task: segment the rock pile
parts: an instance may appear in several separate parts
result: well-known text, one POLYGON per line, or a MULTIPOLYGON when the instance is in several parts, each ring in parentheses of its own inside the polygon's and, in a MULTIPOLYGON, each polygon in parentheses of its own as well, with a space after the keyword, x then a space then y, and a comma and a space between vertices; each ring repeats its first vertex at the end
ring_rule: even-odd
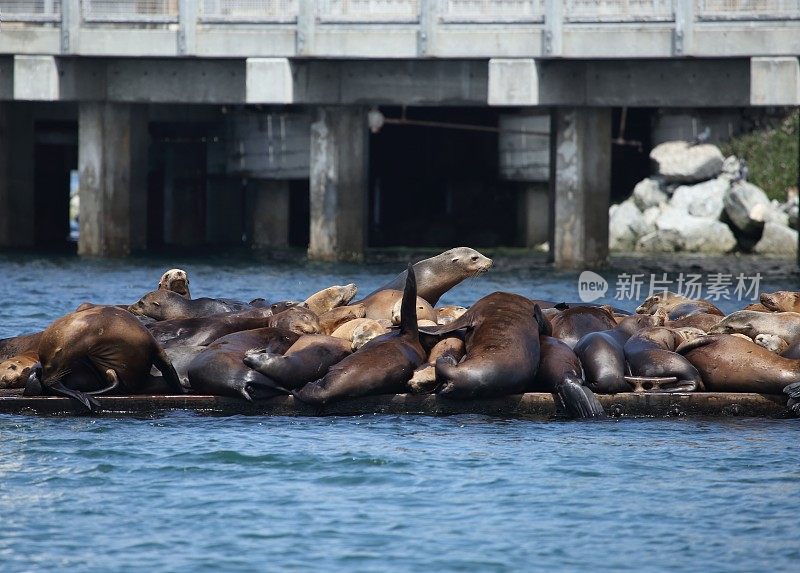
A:
POLYGON ((722 253, 737 251, 767 254, 796 255, 798 246, 798 199, 796 194, 785 203, 769 200, 764 191, 746 180, 747 167, 733 155, 725 159, 717 146, 706 144, 694 145, 681 141, 659 144, 650 154, 656 173, 637 184, 630 198, 610 208, 610 249, 616 251, 722 253))

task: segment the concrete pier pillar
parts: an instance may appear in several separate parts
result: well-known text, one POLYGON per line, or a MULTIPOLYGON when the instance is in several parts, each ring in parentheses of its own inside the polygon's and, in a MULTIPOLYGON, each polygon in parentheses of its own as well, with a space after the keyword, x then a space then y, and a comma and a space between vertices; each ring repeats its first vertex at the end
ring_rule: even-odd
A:
POLYGON ((551 257, 558 267, 571 268, 602 265, 608 260, 608 212, 610 192, 611 154, 611 108, 554 108, 551 119, 551 151, 550 170, 552 225, 550 247, 551 257))
POLYGON ((531 249, 540 245, 549 240, 549 183, 526 183, 521 185, 519 196, 519 216, 520 242, 522 246, 531 249))
POLYGON ((35 205, 34 186, 35 178, 34 155, 34 121, 31 106, 27 104, 14 102, 2 102, 0 106, 0 248, 29 248, 35 245, 35 205))
POLYGON ((290 199, 289 180, 282 180, 253 179, 248 182, 248 208, 251 224, 251 238, 252 246, 256 248, 284 248, 288 246, 289 237, 290 199))
POLYGON ((147 157, 148 139, 146 110, 140 106, 128 104, 86 102, 79 105, 79 164, 80 182, 79 187, 80 207, 79 216, 80 232, 78 246, 78 254, 97 256, 123 256, 146 247, 147 179, 147 157))
POLYGON ((366 244, 367 193, 368 181, 368 141, 365 109, 358 107, 331 106, 318 108, 311 129, 310 164, 310 235, 308 253, 309 259, 330 261, 335 260, 362 261, 366 244))

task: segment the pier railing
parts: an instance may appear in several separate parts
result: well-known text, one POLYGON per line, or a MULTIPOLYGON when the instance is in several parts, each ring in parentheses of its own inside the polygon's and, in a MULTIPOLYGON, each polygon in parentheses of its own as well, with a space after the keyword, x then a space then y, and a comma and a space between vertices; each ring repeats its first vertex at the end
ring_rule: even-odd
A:
POLYGON ((103 55, 144 55, 226 57, 254 56, 383 57, 593 57, 662 57, 692 55, 796 55, 800 50, 800 0, 323 0, 308 2, 301 0, 0 0, 0 53, 37 53, 103 55))

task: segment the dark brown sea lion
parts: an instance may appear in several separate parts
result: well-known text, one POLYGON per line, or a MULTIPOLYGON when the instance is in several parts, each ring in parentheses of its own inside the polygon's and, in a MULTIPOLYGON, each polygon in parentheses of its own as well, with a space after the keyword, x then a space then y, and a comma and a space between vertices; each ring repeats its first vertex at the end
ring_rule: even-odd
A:
POLYGON ((27 353, 28 352, 37 350, 42 333, 42 331, 31 333, 3 339, 0 339, 0 360, 6 360, 15 356, 27 353))
POLYGON ((745 338, 727 334, 702 336, 678 347, 678 353, 685 357, 699 372, 702 377, 706 390, 712 392, 749 392, 771 394, 781 394, 786 386, 800 381, 800 361, 779 356, 745 338))
POLYGON ((716 325, 709 330, 709 334, 722 334, 741 333, 753 339, 760 334, 768 334, 775 335, 781 338, 790 346, 796 342, 800 341, 800 313, 790 312, 771 312, 767 313, 755 311, 737 311, 727 316, 716 325))
POLYGON ((605 394, 611 394, 621 392, 628 392, 631 388, 624 378, 628 371, 624 350, 624 345, 633 334, 644 328, 663 325, 665 320, 665 312, 658 312, 653 315, 631 315, 623 318, 615 328, 603 331, 586 333, 574 346, 574 351, 583 366, 584 376, 587 386, 594 391, 605 394))
POLYGON ((156 339, 166 346, 198 346, 208 345, 225 335, 235 332, 265 327, 284 328, 303 334, 311 334, 319 332, 318 318, 305 307, 293 306, 277 314, 266 308, 253 308, 237 312, 217 314, 198 318, 159 321, 147 326, 156 339))
POLYGON ((663 309, 667 312, 669 320, 676 320, 699 312, 724 316, 723 312, 713 304, 705 300, 694 300, 678 294, 667 291, 648 297, 636 310, 637 314, 652 314, 659 309, 663 309))
POLYGON ((93 404, 87 394, 113 392, 134 394, 139 392, 142 381, 146 379, 153 364, 159 369, 171 390, 178 393, 184 392, 180 381, 166 354, 146 328, 129 312, 113 307, 97 307, 83 311, 71 313, 53 322, 42 334, 38 349, 41 366, 31 376, 45 391, 74 398, 91 411, 93 404))
POLYGON ((128 307, 129 311, 134 314, 147 316, 157 320, 164 320, 194 318, 215 314, 240 311, 251 307, 247 304, 242 302, 208 298, 188 299, 174 292, 166 290, 157 290, 146 294, 139 301, 128 307))
POLYGON ((273 380, 245 365, 244 358, 249 352, 258 351, 282 354, 296 342, 301 335, 282 328, 261 328, 232 333, 217 340, 196 356, 188 366, 188 378, 194 392, 202 394, 242 397, 249 401, 267 398, 289 393, 273 380))
POLYGON ((12 357, 0 362, 0 388, 24 388, 32 371, 37 365, 39 361, 38 351, 31 350, 26 352, 12 357))
POLYGON ((352 283, 345 285, 335 285, 317 292, 307 298, 304 302, 310 310, 319 316, 334 309, 348 304, 354 297, 357 292, 357 286, 352 283))
POLYGON ((675 351, 686 339, 679 330, 663 327, 650 327, 637 332, 625 343, 624 351, 632 376, 628 378, 635 390, 670 392, 691 392, 697 390, 703 391, 703 381, 699 372, 685 357, 675 351))
POLYGON ((439 384, 437 393, 455 399, 474 399, 523 393, 535 378, 540 355, 539 334, 550 332, 550 327, 537 304, 525 297, 511 293, 495 292, 480 299, 462 316, 447 325, 424 330, 431 334, 447 334, 466 328, 465 340, 466 356, 459 363, 452 356, 446 355, 436 361, 436 378, 439 384))
POLYGON ((760 296, 760 303, 768 310, 774 312, 793 312, 800 313, 800 292, 788 291, 779 291, 772 293, 762 293, 760 296))
POLYGON ((569 418, 600 418, 605 417, 605 413, 600 403, 590 389, 583 384, 582 367, 580 361, 573 351, 569 346, 552 336, 542 335, 540 339, 540 360, 535 379, 529 389, 533 391, 547 391, 552 393, 556 406, 557 416, 569 418))
POLYGON ((282 355, 277 353, 263 352, 254 352, 246 354, 244 361, 247 366, 263 374, 288 390, 298 389, 307 383, 321 378, 327 373, 330 367, 336 364, 351 354, 351 343, 343 339, 320 334, 302 336, 282 355))
POLYGON ((367 312, 363 304, 357 304, 335 308, 319 316, 320 332, 323 334, 331 335, 342 325, 354 319, 365 318, 367 312))
POLYGON ((615 328, 617 324, 612 310, 608 307, 571 307, 553 315, 549 318, 552 329, 552 335, 565 343, 572 348, 585 335, 591 332, 598 332, 615 328))
POLYGON ((174 292, 188 299, 191 298, 189 290, 189 281, 188 274, 184 270, 175 268, 167 271, 161 277, 157 288, 161 290, 166 290, 174 292))
MULTIPOLYGON (((418 286, 417 295, 432 305, 436 304, 443 294, 464 280, 490 270, 493 261, 472 248, 464 247, 458 247, 444 252, 436 256, 417 262, 413 266, 417 279, 418 286)), ((405 270, 392 280, 371 293, 368 297, 382 290, 403 290, 407 274, 405 270)))
POLYGON ((391 394, 403 392, 414 371, 424 360, 426 355, 419 341, 416 311, 416 284, 414 271, 409 264, 404 290, 402 308, 402 319, 399 329, 375 338, 357 351, 330 368, 328 372, 323 378, 307 384, 299 390, 293 392, 294 396, 301 401, 319 405, 347 398, 380 394, 391 394))

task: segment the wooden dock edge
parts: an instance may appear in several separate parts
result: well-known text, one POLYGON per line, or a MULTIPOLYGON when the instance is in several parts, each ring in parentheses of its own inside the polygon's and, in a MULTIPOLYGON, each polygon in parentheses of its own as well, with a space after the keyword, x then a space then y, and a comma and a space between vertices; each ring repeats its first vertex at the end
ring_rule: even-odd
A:
MULTIPOLYGON (((489 400, 455 401, 435 395, 418 395, 406 394, 375 396, 348 400, 322 407, 313 407, 286 396, 263 401, 250 402, 236 398, 198 395, 170 396, 112 396, 96 397, 102 408, 93 415, 104 416, 117 416, 122 415, 149 416, 177 410, 190 411, 206 415, 339 416, 378 414, 407 414, 442 415, 473 414, 512 418, 543 419, 553 418, 555 412, 552 396, 546 393, 527 393, 489 400)), ((598 395, 599 400, 610 417, 755 417, 778 418, 787 416, 786 396, 745 393, 694 393, 672 394, 624 393, 613 395, 598 395)), ((70 399, 58 397, 24 397, 10 394, 6 391, 0 394, 0 414, 59 415, 74 415, 82 413, 70 399)))

